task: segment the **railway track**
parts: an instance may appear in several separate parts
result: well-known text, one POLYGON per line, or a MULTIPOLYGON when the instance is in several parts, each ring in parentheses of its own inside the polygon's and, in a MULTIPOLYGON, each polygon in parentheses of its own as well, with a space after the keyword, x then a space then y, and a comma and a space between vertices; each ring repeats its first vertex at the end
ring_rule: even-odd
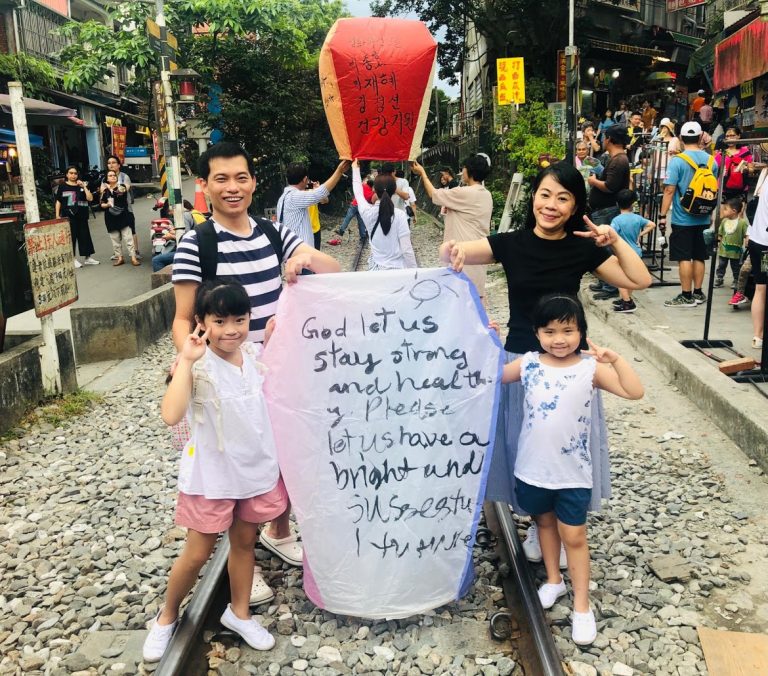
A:
MULTIPOLYGON (((498 581, 504 593, 503 607, 491 615, 487 630, 487 652, 512 651, 525 676, 561 676, 565 673, 543 610, 539 603, 533 575, 523 552, 515 523, 507 505, 500 503, 486 503, 483 510, 485 526, 479 529, 476 547, 481 550, 496 549, 491 555, 497 563, 498 581)), ((154 672, 159 676, 201 676, 209 673, 211 644, 203 638, 240 645, 243 641, 217 623, 226 605, 228 593, 227 557, 230 549, 227 536, 223 535, 192 596, 166 653, 154 672)), ((368 248, 368 239, 356 241, 353 249, 343 252, 344 267, 350 272, 365 269, 364 256, 368 248)), ((443 238, 436 223, 433 232, 443 238)), ((269 662, 269 653, 264 653, 265 659, 269 662)))

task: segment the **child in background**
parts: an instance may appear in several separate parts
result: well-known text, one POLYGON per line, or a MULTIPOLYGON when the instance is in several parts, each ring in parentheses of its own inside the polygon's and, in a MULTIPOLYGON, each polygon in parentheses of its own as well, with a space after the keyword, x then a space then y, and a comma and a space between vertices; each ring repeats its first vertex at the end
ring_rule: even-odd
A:
POLYGON ((579 645, 590 645, 597 636, 595 619, 589 600, 590 561, 586 529, 586 517, 592 489, 592 459, 589 454, 590 406, 595 386, 627 399, 640 399, 644 393, 642 384, 629 363, 612 350, 598 346, 588 340, 586 319, 580 302, 572 296, 554 294, 541 298, 533 312, 533 327, 544 353, 530 352, 504 366, 502 383, 521 381, 525 392, 524 415, 514 470, 517 496, 521 507, 533 516, 536 522, 548 581, 537 591, 544 609, 551 608, 567 590, 559 568, 560 541, 565 545, 574 598, 572 622, 572 640, 579 645), (592 350, 581 351, 580 347, 586 338, 592 350))
MULTIPOLYGON (((617 233, 621 237, 634 249, 638 256, 642 256, 640 241, 642 237, 649 233, 656 227, 655 223, 633 212, 633 206, 637 199, 636 192, 624 188, 617 193, 617 204, 620 210, 620 214, 612 219, 611 225, 617 233)), ((630 294, 629 290, 619 288, 620 298, 614 302, 614 312, 629 313, 636 311, 636 305, 630 294)))
MULTIPOLYGON (((255 650, 270 650, 276 641, 250 613, 249 604, 254 571, 254 549, 259 533, 258 524, 278 518, 288 508, 288 496, 279 473, 274 442, 262 390, 263 368, 257 359, 263 347, 248 340, 251 305, 247 292, 240 283, 217 281, 200 285, 195 296, 196 329, 184 342, 174 374, 161 405, 162 418, 167 425, 175 425, 186 415, 191 424, 191 436, 180 455, 179 490, 175 523, 188 529, 185 547, 171 569, 164 603, 153 623, 143 647, 144 662, 158 662, 167 648, 177 624, 179 607, 197 580, 200 570, 210 557, 220 532, 228 531, 230 546, 228 568, 232 600, 219 621, 238 634, 255 650)), ((265 344, 271 334, 272 324, 267 325, 265 344)))
POLYGON ((719 287, 723 286, 726 269, 729 264, 733 275, 733 290, 737 289, 740 261, 747 242, 746 235, 749 225, 743 214, 744 203, 740 197, 731 197, 721 204, 720 212, 721 220, 718 232, 718 259, 714 286, 719 287))

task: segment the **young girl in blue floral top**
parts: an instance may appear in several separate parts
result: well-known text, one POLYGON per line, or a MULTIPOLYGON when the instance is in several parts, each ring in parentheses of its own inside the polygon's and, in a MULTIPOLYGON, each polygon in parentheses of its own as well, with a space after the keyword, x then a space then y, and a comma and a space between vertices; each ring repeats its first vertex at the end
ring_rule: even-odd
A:
POLYGON ((544 352, 529 352, 504 366, 503 383, 521 381, 525 392, 524 415, 514 470, 517 497, 521 507, 533 516, 538 527, 542 554, 547 573, 547 582, 537 592, 544 608, 549 608, 567 591, 559 567, 561 540, 565 547, 574 598, 572 637, 576 644, 589 645, 596 637, 596 626, 588 595, 590 561, 586 533, 586 517, 592 490, 592 472, 589 441, 591 425, 591 403, 595 387, 628 399, 640 399, 643 395, 643 386, 629 363, 614 351, 596 345, 587 339, 586 319, 580 302, 572 296, 554 294, 541 298, 533 313, 533 328, 544 352), (582 350, 585 339, 592 349, 582 350))

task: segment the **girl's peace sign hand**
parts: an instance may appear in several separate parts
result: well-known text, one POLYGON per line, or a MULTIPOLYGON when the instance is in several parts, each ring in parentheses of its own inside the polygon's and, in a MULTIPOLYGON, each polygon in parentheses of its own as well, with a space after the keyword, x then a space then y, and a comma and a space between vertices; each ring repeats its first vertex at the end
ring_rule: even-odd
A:
POLYGON ((187 337, 182 346, 180 353, 180 357, 194 363, 204 355, 207 348, 206 345, 210 330, 205 328, 202 324, 198 323, 194 331, 187 337))
POLYGON ((618 239, 618 235, 614 229, 609 225, 596 225, 585 215, 583 219, 588 228, 588 231, 574 231, 574 235, 584 238, 592 238, 597 246, 602 247, 614 244, 618 239))
POLYGON ((598 363, 611 364, 615 363, 620 357, 620 355, 614 351, 608 348, 599 346, 588 338, 587 341, 591 349, 589 350, 582 350, 581 354, 593 356, 598 363))

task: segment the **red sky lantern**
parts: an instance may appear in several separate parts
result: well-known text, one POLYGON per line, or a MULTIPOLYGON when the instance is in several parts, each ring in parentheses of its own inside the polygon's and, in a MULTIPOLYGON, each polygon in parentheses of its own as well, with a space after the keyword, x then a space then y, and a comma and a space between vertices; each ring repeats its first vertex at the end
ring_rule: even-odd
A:
POLYGON ((323 102, 330 128, 339 156, 343 159, 370 159, 394 161, 415 159, 420 153, 435 70, 437 43, 421 21, 386 18, 349 18, 338 20, 329 32, 320 54, 319 73, 323 102))

